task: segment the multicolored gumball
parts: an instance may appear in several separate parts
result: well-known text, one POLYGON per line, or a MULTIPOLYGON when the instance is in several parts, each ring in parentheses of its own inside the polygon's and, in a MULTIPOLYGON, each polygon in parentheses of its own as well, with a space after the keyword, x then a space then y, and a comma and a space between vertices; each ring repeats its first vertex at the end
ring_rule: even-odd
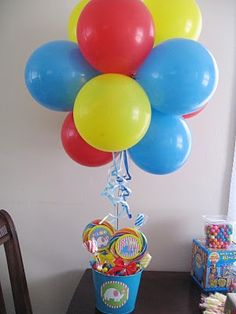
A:
POLYGON ((110 251, 114 256, 119 257, 126 261, 137 261, 141 259, 145 254, 147 250, 147 240, 144 234, 138 230, 133 228, 124 228, 122 229, 117 231, 113 236, 110 241, 110 245, 109 247, 110 251))
POLYGON ((115 230, 111 224, 106 221, 103 221, 99 219, 96 219, 86 226, 84 230, 82 236, 83 240, 83 244, 90 240, 96 242, 97 244, 98 252, 101 252, 107 249, 109 245, 110 240, 114 234, 115 230))
POLYGON ((233 228, 232 224, 227 223, 224 223, 220 224, 210 224, 206 225, 205 229, 206 237, 206 244, 209 248, 216 249, 226 249, 231 245, 233 238, 233 228))

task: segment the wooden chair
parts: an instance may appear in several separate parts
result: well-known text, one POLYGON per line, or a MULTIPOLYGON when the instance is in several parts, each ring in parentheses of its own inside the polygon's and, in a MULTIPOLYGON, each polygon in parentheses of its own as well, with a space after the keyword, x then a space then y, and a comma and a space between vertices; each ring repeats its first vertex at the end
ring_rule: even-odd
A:
MULTIPOLYGON (((20 248, 16 231, 14 224, 9 214, 4 210, 0 210, 0 245, 4 245, 7 262, 13 297, 15 309, 16 314, 32 314, 32 309, 28 289, 24 269, 20 248)), ((6 309, 3 296, 2 289, 0 283, 0 314, 6 314, 6 309)))

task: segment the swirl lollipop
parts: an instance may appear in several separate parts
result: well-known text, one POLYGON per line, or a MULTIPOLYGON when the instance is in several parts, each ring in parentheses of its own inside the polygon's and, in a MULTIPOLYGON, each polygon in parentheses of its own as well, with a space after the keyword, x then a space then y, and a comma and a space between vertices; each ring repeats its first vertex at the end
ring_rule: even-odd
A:
POLYGON ((144 234, 138 230, 133 228, 124 228, 122 229, 117 231, 113 236, 110 241, 110 245, 109 248, 111 252, 114 256, 122 258, 123 260, 130 261, 137 261, 143 258, 147 250, 147 240, 144 234))
POLYGON ((107 249, 109 245, 109 242, 113 235, 115 231, 112 225, 106 221, 103 221, 99 219, 96 219, 87 225, 84 230, 82 235, 83 241, 83 243, 87 243, 89 241, 95 241, 97 245, 97 252, 101 252, 107 249))

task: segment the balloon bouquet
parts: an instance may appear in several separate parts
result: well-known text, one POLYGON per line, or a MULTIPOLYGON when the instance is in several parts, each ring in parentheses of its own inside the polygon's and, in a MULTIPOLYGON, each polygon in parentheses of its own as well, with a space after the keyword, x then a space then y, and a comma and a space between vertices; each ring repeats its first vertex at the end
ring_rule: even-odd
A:
POLYGON ((25 80, 27 88, 34 99, 46 108, 57 111, 69 112, 62 126, 61 135, 62 144, 66 152, 73 160, 82 165, 92 167, 100 166, 113 161, 109 174, 107 184, 102 194, 106 196, 117 210, 116 214, 94 221, 87 226, 83 234, 83 240, 86 247, 93 256, 92 264, 94 271, 97 302, 97 307, 104 313, 129 313, 134 307, 135 301, 130 306, 129 301, 136 298, 137 289, 129 289, 129 283, 122 281, 120 277, 131 278, 140 274, 150 261, 146 238, 137 226, 143 224, 145 219, 139 214, 133 228, 118 229, 118 222, 115 229, 107 220, 120 218, 124 213, 131 218, 127 199, 131 192, 127 185, 131 178, 128 167, 128 155, 137 166, 149 173, 161 175, 172 173, 182 167, 190 154, 191 146, 191 134, 185 120, 199 114, 206 106, 215 91, 218 81, 218 69, 213 56, 198 40, 202 27, 201 13, 195 0, 81 0, 72 12, 68 28, 69 40, 54 41, 44 44, 35 51, 28 60, 25 71, 25 80), (112 275, 114 285, 106 279, 112 275))
POLYGON ((142 2, 137 0, 97 0, 93 1, 83 0, 73 10, 69 23, 69 41, 56 41, 45 44, 36 50, 29 59, 25 71, 25 79, 29 92, 42 105, 55 111, 70 111, 62 127, 61 136, 64 149, 73 160, 85 166, 100 166, 112 161, 112 153, 128 149, 129 155, 135 164, 146 171, 155 174, 168 174, 180 168, 188 158, 191 147, 191 137, 189 129, 184 119, 191 117, 202 111, 214 92, 218 81, 218 73, 216 63, 211 53, 197 41, 201 30, 201 14, 195 0, 146 0, 142 2))

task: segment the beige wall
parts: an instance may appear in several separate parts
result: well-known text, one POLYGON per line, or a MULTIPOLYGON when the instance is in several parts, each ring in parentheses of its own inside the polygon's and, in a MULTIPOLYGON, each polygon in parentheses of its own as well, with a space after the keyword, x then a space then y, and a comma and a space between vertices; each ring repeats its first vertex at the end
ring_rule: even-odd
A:
MULTIPOLYGON (((23 72, 27 58, 33 50, 43 43, 52 40, 66 38, 68 16, 76 1, 68 0, 0 0, 0 192, 0 206, 9 210, 14 218, 18 231, 35 314, 63 314, 80 275, 78 271, 88 267, 88 256, 81 246, 81 233, 85 224, 94 218, 105 216, 110 207, 108 202, 99 196, 106 179, 107 167, 96 169, 82 168, 70 160, 63 152, 60 141, 60 128, 65 114, 48 111, 36 104, 29 95, 24 85, 23 72)), ((235 104, 236 0, 199 0, 203 15, 203 29, 201 40, 214 54, 219 65, 220 79, 218 90, 206 110, 198 117, 189 121, 193 137, 193 147, 191 156, 186 166, 175 174, 164 176, 153 176, 143 172, 132 165, 133 180, 132 185, 133 195, 130 203, 134 214, 140 211, 146 212, 150 218, 144 229, 148 237, 153 258, 151 269, 160 270, 189 270, 191 239, 202 234, 201 215, 205 213, 220 213, 226 211, 235 131, 236 108, 235 104)), ((0 273, 4 286, 8 286, 3 268, 0 273)))

